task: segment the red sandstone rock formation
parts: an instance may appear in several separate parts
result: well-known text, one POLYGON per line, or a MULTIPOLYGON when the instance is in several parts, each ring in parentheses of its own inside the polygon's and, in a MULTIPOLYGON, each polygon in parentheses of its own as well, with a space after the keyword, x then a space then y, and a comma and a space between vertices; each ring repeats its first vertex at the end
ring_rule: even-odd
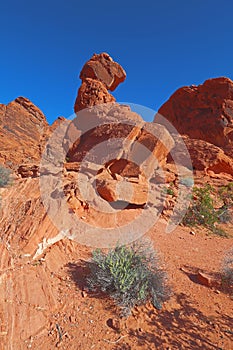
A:
MULTIPOLYGON (((198 86, 192 85, 178 89, 159 110, 159 113, 169 120, 183 136, 191 157, 194 169, 206 172, 213 177, 221 177, 221 174, 228 174, 232 179, 233 173, 233 81, 227 78, 217 78, 206 80, 203 84, 198 86)), ((156 121, 156 115, 154 120, 156 121)))
POLYGON ((91 107, 97 104, 107 103, 110 102, 114 102, 115 98, 110 94, 104 85, 104 84, 99 81, 90 78, 86 78, 83 82, 78 92, 78 95, 75 103, 75 107, 74 108, 76 113, 82 109, 89 107, 91 107))
POLYGON ((125 80, 126 74, 122 67, 116 62, 106 53, 99 54, 94 54, 90 60, 84 65, 80 74, 80 79, 82 80, 82 84, 78 91, 78 95, 76 99, 74 109, 76 113, 82 109, 93 106, 99 104, 116 101, 115 99, 107 90, 114 91, 119 84, 125 80))
POLYGON ((115 201, 119 200, 128 202, 134 204, 146 204, 148 196, 148 182, 158 168, 166 164, 166 156, 174 145, 173 139, 168 132, 162 125, 144 122, 142 118, 127 106, 122 106, 115 103, 96 105, 95 107, 86 109, 77 114, 77 118, 72 123, 67 133, 67 137, 75 138, 75 127, 76 131, 77 139, 70 148, 67 154, 69 162, 88 162, 99 164, 99 168, 101 175, 97 175, 97 190, 104 199, 110 201, 115 201))
POLYGON ((22 97, 18 97, 7 105, 1 104, 0 107, 0 138, 1 142, 0 153, 0 163, 4 163, 8 166, 14 168, 24 163, 28 163, 39 162, 41 155, 41 150, 44 137, 48 129, 48 124, 44 115, 33 103, 26 98, 22 97))
POLYGON ((94 54, 90 60, 84 65, 80 74, 80 79, 83 81, 88 78, 90 78, 101 82, 105 86, 107 90, 114 91, 119 84, 125 80, 126 74, 123 68, 116 62, 114 62, 112 58, 106 53, 102 53, 100 54, 94 54))
POLYGON ((170 121, 181 134, 187 134, 190 138, 203 140, 220 147, 226 147, 233 144, 233 81, 227 78, 220 78, 210 79, 206 81, 201 85, 197 86, 194 85, 183 87, 177 90, 159 110, 158 112, 170 121))
MULTIPOLYGON (((117 341, 114 333, 110 334, 108 341, 103 342, 106 336, 106 322, 113 317, 111 308, 104 308, 102 300, 95 298, 82 290, 86 271, 81 263, 90 259, 91 250, 61 233, 48 216, 42 202, 38 176, 38 166, 45 141, 53 130, 63 121, 60 117, 50 128, 42 112, 25 98, 18 98, 6 106, 0 104, 0 162, 16 170, 22 177, 16 178, 11 187, 1 189, 0 224, 0 349, 21 349, 32 348, 44 350, 63 346, 67 348, 91 348, 95 343, 98 348, 112 349, 112 343, 117 341), (61 330, 62 341, 58 331, 61 330), (85 295, 85 303, 81 297, 85 295)), ((166 329, 154 341, 168 346, 174 342, 181 347, 196 340, 191 332, 187 332, 187 324, 198 324, 200 339, 196 345, 202 348, 206 346, 206 338, 210 339, 211 343, 230 349, 232 342, 226 333, 219 339, 219 334, 230 325, 230 312, 231 308, 230 299, 225 293, 216 293, 192 282, 187 276, 183 276, 177 266, 189 265, 197 266, 205 271, 210 265, 214 272, 219 269, 219 263, 229 245, 230 240, 200 235, 190 236, 186 230, 180 227, 171 235, 166 234, 164 225, 159 222, 150 230, 150 237, 164 256, 170 274, 173 278, 175 294, 182 297, 167 302, 165 311, 161 310, 159 320, 155 326, 154 311, 151 305, 135 310, 135 314, 125 321, 123 326, 126 334, 132 330, 137 334, 138 330, 151 335, 156 327, 160 329, 162 324, 166 324, 168 316, 167 310, 175 310, 169 318, 173 321, 175 312, 181 312, 182 320, 177 316, 177 326, 181 331, 177 337, 172 330, 166 329), (208 320, 210 316, 216 313, 216 304, 221 312, 216 321, 216 332, 213 332, 213 323, 208 324, 204 327, 198 315, 202 315, 208 320), (194 312, 186 312, 185 308, 192 304, 196 305, 194 312), (151 319, 151 323, 144 319, 145 313, 151 319), (226 316, 223 321, 222 313, 226 316)), ((151 158, 143 158, 139 166, 124 155, 120 159, 116 156, 96 175, 100 166, 94 163, 82 162, 78 180, 77 175, 80 169, 80 159, 91 149, 99 139, 103 141, 106 137, 105 129, 98 128, 77 141, 76 146, 70 149, 70 155, 74 163, 65 163, 63 175, 64 183, 64 194, 71 209, 78 214, 79 220, 101 228, 121 226, 137 217, 142 209, 128 209, 115 216, 93 211, 88 205, 87 198, 81 198, 76 185, 81 182, 84 188, 94 177, 99 181, 99 193, 108 200, 118 200, 124 196, 126 200, 141 204, 147 200, 147 180, 143 173, 152 171, 158 164, 151 158)), ((128 121, 130 125, 128 129, 119 125, 109 130, 112 138, 124 135, 126 140, 123 150, 127 151, 131 159, 137 152, 135 141, 137 137, 137 147, 144 144, 161 165, 164 161, 169 148, 155 137, 151 136, 154 126, 143 122, 140 117, 127 107, 111 104, 111 108, 106 104, 99 111, 99 120, 108 111, 108 121, 128 121)), ((202 171, 225 172, 232 174, 232 158, 226 156, 221 148, 202 140, 193 140, 186 136, 185 141, 198 170, 202 171)), ((82 131, 75 128, 68 130, 68 138, 74 137, 82 131)), ((126 346, 134 348, 135 344, 135 337, 128 337, 126 346)), ((202 284, 207 276, 199 273, 199 280, 202 284)), ((230 132, 226 132, 229 142, 227 146, 230 152, 230 132)), ((170 140, 168 134, 163 133, 164 142, 170 140)), ((119 328, 115 321, 110 323, 110 327, 119 328)), ((207 286, 212 286, 212 282, 207 281, 207 286)), ((116 148, 114 155, 120 155, 116 148)), ((52 193, 53 198, 60 193, 52 193)))
POLYGON ((130 110, 129 106, 121 106, 115 103, 115 99, 107 90, 113 91, 119 84, 125 80, 126 74, 122 67, 117 63, 106 53, 101 53, 92 57, 84 66, 80 74, 82 81, 74 107, 77 117, 68 130, 66 144, 71 145, 67 154, 68 162, 82 162, 84 158, 90 162, 99 164, 102 169, 102 174, 98 176, 97 186, 97 190, 104 199, 110 201, 114 201, 121 200, 136 204, 146 204, 148 193, 148 181, 154 172, 159 166, 166 161, 166 157, 169 151, 173 146, 173 141, 163 126, 143 122, 142 118, 138 115, 130 110), (94 155, 92 150, 99 147, 98 151, 94 155), (130 191, 130 185, 134 195, 129 195, 130 191), (155 128, 158 131, 154 135, 155 128), (75 132, 77 136, 75 140, 75 132), (81 138, 80 131, 82 132, 81 138))
POLYGON ((233 160, 230 156, 226 155, 222 149, 210 143, 206 142, 202 140, 192 139, 186 136, 184 139, 187 147, 189 151, 195 170, 203 171, 210 174, 213 173, 216 175, 222 173, 228 174, 233 178, 233 160))

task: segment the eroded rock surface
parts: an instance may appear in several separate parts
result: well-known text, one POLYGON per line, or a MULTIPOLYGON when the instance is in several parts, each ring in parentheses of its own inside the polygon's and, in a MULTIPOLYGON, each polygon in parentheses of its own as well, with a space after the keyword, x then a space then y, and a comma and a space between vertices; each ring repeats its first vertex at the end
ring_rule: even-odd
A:
POLYGON ((1 104, 0 109, 0 162, 5 164, 10 167, 14 168, 18 165, 24 163, 32 163, 40 160, 44 137, 49 127, 45 117, 38 107, 35 106, 29 99, 22 97, 18 97, 7 105, 1 104))
POLYGON ((79 87, 78 95, 76 100, 74 110, 75 108, 75 112, 77 112, 85 108, 95 106, 93 105, 111 102, 115 102, 115 99, 108 91, 104 85, 104 84, 99 81, 90 78, 86 78, 83 82, 80 88, 79 87))
POLYGON ((77 138, 68 151, 67 156, 70 162, 82 163, 87 161, 91 163, 99 164, 100 166, 97 184, 97 190, 102 197, 108 201, 117 201, 121 200, 134 204, 146 204, 148 193, 148 183, 156 169, 163 167, 166 162, 166 156, 174 145, 174 141, 164 126, 153 123, 144 122, 141 116, 131 111, 129 107, 116 104, 117 103, 109 103, 107 104, 97 105, 79 112, 67 132, 68 144, 70 136, 73 141, 75 138, 75 129, 77 134, 77 138))
POLYGON ((114 91, 118 85, 124 81, 126 77, 126 74, 123 68, 116 62, 111 58, 109 54, 105 53, 99 54, 94 54, 90 60, 86 62, 80 74, 80 80, 84 81, 89 78, 99 81, 105 86, 107 90, 114 91))
POLYGON ((98 104, 106 103, 115 101, 115 98, 107 90, 114 91, 119 84, 125 80, 126 74, 123 68, 116 62, 106 53, 102 53, 100 54, 94 54, 90 60, 86 62, 80 74, 80 79, 82 80, 82 84, 78 91, 78 94, 75 103, 74 109, 76 113, 84 108, 91 107, 98 104))
POLYGON ((185 134, 194 139, 200 139, 208 142, 220 147, 226 147, 233 144, 233 81, 228 78, 221 77, 207 80, 202 84, 198 86, 193 85, 180 88, 174 93, 164 105, 160 108, 158 112, 170 121, 175 126, 179 133, 185 134))

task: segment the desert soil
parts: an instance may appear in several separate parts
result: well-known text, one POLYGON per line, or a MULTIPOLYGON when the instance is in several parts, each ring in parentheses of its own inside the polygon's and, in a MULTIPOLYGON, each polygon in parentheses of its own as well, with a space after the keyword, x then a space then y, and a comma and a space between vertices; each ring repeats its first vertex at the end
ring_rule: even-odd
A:
POLYGON ((233 349, 232 313, 233 309, 232 291, 219 285, 219 273, 224 255, 233 243, 233 238, 226 238, 210 235, 200 230, 193 235, 188 228, 180 227, 170 234, 165 233, 166 222, 161 219, 148 233, 167 273, 173 296, 163 306, 162 310, 157 310, 149 303, 144 306, 136 307, 128 318, 120 318, 118 309, 111 300, 93 295, 85 291, 85 277, 88 273, 85 263, 91 257, 91 249, 65 238, 49 247, 39 259, 33 259, 27 254, 18 255, 4 243, 0 247, 1 272, 0 289, 0 350, 33 349, 39 350, 66 349, 75 350, 130 349, 134 350, 147 349, 219 349, 229 350, 233 349), (198 271, 208 274, 213 285, 207 286, 200 283, 197 277, 198 271))

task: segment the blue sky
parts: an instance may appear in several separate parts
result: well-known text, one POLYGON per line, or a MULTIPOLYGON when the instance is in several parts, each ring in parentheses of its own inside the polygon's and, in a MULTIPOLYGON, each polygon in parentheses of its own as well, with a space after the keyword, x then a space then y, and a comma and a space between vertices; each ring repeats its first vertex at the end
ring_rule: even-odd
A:
POLYGON ((1 79, 0 94, 0 103, 7 103, 19 96, 26 96, 43 111, 50 123, 60 116, 69 117, 73 112, 73 107, 78 87, 80 86, 79 73, 83 65, 94 53, 107 52, 124 67, 127 74, 126 81, 117 88, 113 93, 119 102, 128 102, 138 104, 157 110, 177 88, 185 85, 198 84, 211 77, 227 76, 233 80, 233 22, 232 18, 233 4, 231 0, 168 0, 158 1, 154 0, 134 1, 121 0, 113 1, 43 0, 35 1, 29 0, 7 0, 0 3, 0 36, 1 42, 0 75, 1 79))

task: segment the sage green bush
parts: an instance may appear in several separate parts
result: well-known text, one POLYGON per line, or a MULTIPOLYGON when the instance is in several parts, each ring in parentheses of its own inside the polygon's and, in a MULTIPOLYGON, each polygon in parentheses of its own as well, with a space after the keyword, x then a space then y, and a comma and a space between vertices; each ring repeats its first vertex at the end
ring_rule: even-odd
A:
POLYGON ((215 190, 211 185, 207 184, 202 187, 195 187, 194 186, 190 205, 183 219, 183 224, 191 227, 199 225, 206 227, 210 231, 219 235, 223 236, 227 235, 225 231, 217 225, 222 222, 227 222, 231 219, 229 210, 233 203, 233 187, 230 182, 227 186, 222 186, 219 190, 215 190), (216 208, 214 202, 218 200, 223 202, 222 208, 216 208))
POLYGON ((105 253, 98 249, 94 251, 90 267, 90 274, 87 281, 89 289, 92 291, 103 292, 111 297, 120 308, 123 316, 127 316, 135 305, 140 305, 145 303, 150 300, 155 308, 161 309, 162 304, 169 296, 169 289, 166 276, 164 272, 160 267, 158 257, 151 245, 146 242, 139 242, 129 246, 119 245, 105 253))
POLYGON ((231 221, 233 220, 232 215, 232 214, 229 209, 233 207, 233 182, 229 182, 228 184, 219 188, 218 193, 219 198, 222 200, 223 204, 222 208, 219 209, 218 213, 220 222, 226 223, 231 221))

